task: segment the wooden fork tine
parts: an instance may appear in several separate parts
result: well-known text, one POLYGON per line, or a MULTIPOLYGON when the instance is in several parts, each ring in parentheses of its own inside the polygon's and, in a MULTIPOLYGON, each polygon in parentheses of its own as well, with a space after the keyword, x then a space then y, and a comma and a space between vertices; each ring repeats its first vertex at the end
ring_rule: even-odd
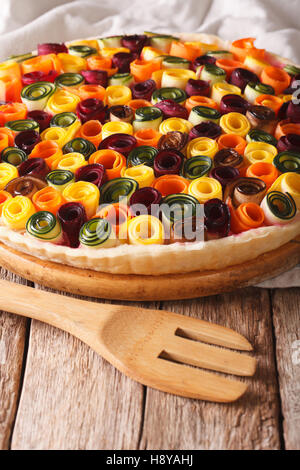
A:
POLYGON ((221 376, 188 366, 174 363, 165 360, 161 358, 157 358, 152 363, 153 376, 157 375, 159 377, 158 388, 169 393, 192 398, 218 402, 232 402, 238 399, 244 394, 247 389, 247 384, 240 381, 226 378, 221 376))
POLYGON ((173 314, 174 332, 177 336, 179 336, 207 343, 226 347, 243 351, 251 351, 253 350, 252 346, 246 338, 232 329, 211 323, 198 319, 177 314, 173 314))
POLYGON ((256 361, 253 357, 226 349, 221 348, 174 336, 166 340, 166 346, 160 357, 170 358, 172 360, 179 362, 196 366, 203 368, 236 375, 246 376, 250 376, 254 375, 256 367, 256 361))

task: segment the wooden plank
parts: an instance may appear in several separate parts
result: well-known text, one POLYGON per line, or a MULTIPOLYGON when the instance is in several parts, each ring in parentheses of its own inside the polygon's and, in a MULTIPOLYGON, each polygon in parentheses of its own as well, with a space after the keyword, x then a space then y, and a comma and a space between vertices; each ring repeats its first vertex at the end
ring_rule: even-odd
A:
POLYGON ((31 330, 24 384, 12 441, 12 449, 137 449, 142 418, 143 402, 143 387, 120 373, 81 342, 68 334, 37 321, 33 321, 31 330))
POLYGON ((279 408, 277 397, 276 373, 272 348, 272 334, 271 317, 268 290, 249 288, 231 294, 227 294, 190 301, 164 302, 163 308, 193 316, 233 328, 248 338, 255 348, 255 356, 258 360, 258 369, 255 376, 250 379, 245 379, 249 384, 249 388, 244 397, 234 404, 215 404, 186 399, 161 393, 151 389, 147 389, 145 412, 143 428, 140 445, 142 449, 280 449, 279 426, 278 422, 279 408))
MULTIPOLYGON (((9 314, 2 310, 0 313, 0 449, 5 450, 9 448, 11 436, 14 424, 19 396, 19 392, 22 376, 22 369, 24 358, 24 350, 27 324, 29 328, 30 321, 24 318, 9 314)), ((26 284, 25 280, 8 272, 1 268, 0 271, 0 277, 9 281, 26 284)), ((2 304, 0 308, 4 309, 6 307, 2 304)))
POLYGON ((282 407, 285 448, 289 450, 294 449, 300 450, 300 346, 300 288, 278 289, 272 292, 273 319, 276 339, 276 354, 278 369, 281 400, 282 407))

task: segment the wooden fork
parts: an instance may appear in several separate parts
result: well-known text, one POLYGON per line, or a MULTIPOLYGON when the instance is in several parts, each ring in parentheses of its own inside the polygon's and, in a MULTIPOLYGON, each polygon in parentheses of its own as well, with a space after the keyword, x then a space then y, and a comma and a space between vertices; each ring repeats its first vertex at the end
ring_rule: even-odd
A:
POLYGON ((161 310, 154 310, 128 306, 95 303, 71 298, 0 280, 0 309, 39 320, 64 330, 79 338, 123 373, 142 384, 170 393, 193 398, 219 402, 233 402, 246 392, 247 386, 244 382, 206 371, 209 370, 243 376, 253 376, 256 366, 256 361, 253 357, 223 348, 237 349, 243 351, 251 351, 252 347, 246 338, 231 329, 193 318, 161 310))

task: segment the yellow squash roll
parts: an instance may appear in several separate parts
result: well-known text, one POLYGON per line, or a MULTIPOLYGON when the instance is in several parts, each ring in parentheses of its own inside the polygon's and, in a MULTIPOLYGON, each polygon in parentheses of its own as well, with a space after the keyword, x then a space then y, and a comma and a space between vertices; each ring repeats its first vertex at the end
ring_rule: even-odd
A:
POLYGON ((205 137, 200 137, 190 141, 187 147, 187 158, 190 158, 196 156, 203 155, 212 158, 214 157, 218 150, 218 146, 217 142, 213 139, 205 137))
POLYGON ((148 61, 157 60, 160 62, 163 60, 163 55, 164 55, 163 51, 154 48, 152 47, 146 46, 142 49, 141 56, 142 60, 148 61))
POLYGON ((206 52, 211 51, 219 50, 220 48, 217 44, 213 44, 205 43, 198 41, 192 41, 188 42, 185 42, 186 45, 190 45, 195 47, 202 51, 203 56, 206 52))
POLYGON ((212 85, 211 94, 211 98, 219 105, 223 96, 227 95, 228 94, 234 94, 241 95, 241 90, 238 86, 232 85, 226 82, 217 82, 212 85))
POLYGON ((264 142, 250 142, 246 147, 244 153, 244 162, 248 165, 259 162, 268 163, 272 163, 274 158, 277 154, 277 150, 275 146, 264 142))
POLYGON ((7 61, 0 63, 0 78, 4 76, 14 76, 18 78, 21 78, 21 70, 20 65, 16 62, 12 60, 7 60, 7 61))
POLYGON ((63 158, 60 161, 57 167, 57 169, 64 170, 68 170, 74 173, 75 173, 77 169, 88 164, 83 154, 77 152, 73 152, 71 153, 64 154, 63 158))
POLYGON ((8 183, 10 181, 13 179, 18 177, 18 171, 16 167, 15 166, 5 162, 1 163, 0 164, 0 190, 3 190, 8 183))
POLYGON ((244 67, 248 69, 260 76, 264 68, 268 66, 270 64, 250 55, 247 55, 244 61, 244 67))
POLYGON ((164 244, 164 231, 163 226, 159 219, 153 216, 149 215, 141 215, 129 220, 128 225, 128 239, 130 244, 137 245, 164 244))
POLYGON ((57 55, 61 63, 62 68, 65 74, 66 73, 79 73, 83 70, 87 70, 87 65, 86 60, 78 56, 75 56, 68 53, 60 53, 57 55))
POLYGON ((101 48, 101 56, 104 58, 109 58, 113 57, 116 53, 120 53, 120 52, 124 53, 128 53, 131 51, 127 48, 123 47, 103 47, 105 48, 101 48))
POLYGON ((18 196, 7 200, 4 204, 2 210, 2 220, 5 225, 14 230, 21 230, 25 229, 28 220, 36 211, 34 206, 32 202, 28 197, 22 196, 18 196))
POLYGON ((242 114, 234 112, 232 112, 222 116, 220 120, 220 125, 223 130, 226 134, 235 134, 244 137, 247 135, 251 127, 249 122, 247 118, 242 114))
POLYGON ((203 203, 210 199, 217 198, 222 200, 222 187, 220 183, 216 179, 208 177, 201 177, 196 179, 191 182, 188 189, 188 193, 193 196, 201 203, 203 203))
POLYGON ((179 88, 185 90, 186 86, 187 83, 189 79, 196 79, 196 75, 193 71, 185 69, 168 69, 163 71, 161 79, 161 87, 174 87, 179 88))
POLYGON ((100 193, 98 187, 92 183, 84 181, 78 181, 67 186, 63 192, 64 199, 68 202, 80 202, 85 208, 88 219, 95 215, 99 204, 100 193))
POLYGON ((118 121, 112 121, 105 123, 102 127, 102 140, 109 136, 113 134, 119 133, 123 133, 131 135, 133 135, 133 128, 131 124, 126 122, 118 121))
POLYGON ((120 105, 124 105, 129 102, 132 98, 132 94, 130 88, 126 86, 122 85, 113 85, 106 88, 106 99, 107 103, 109 106, 120 105))
POLYGON ((150 167, 146 165, 141 164, 128 168, 123 168, 121 171, 121 175, 122 177, 131 178, 137 181, 139 185, 139 189, 140 188, 151 186, 151 185, 154 180, 155 176, 154 175, 154 170, 150 167))
MULTIPOLYGON (((45 110, 51 114, 56 114, 64 112, 76 112, 76 108, 79 102, 80 102, 80 98, 77 96, 64 89, 59 89, 48 99, 47 106, 45 110)), ((75 56, 70 56, 73 57, 75 56)))
POLYGON ((72 124, 67 127, 62 128, 67 132, 68 141, 73 139, 74 138, 81 127, 81 123, 79 119, 76 119, 72 124))
POLYGON ((69 137, 68 133, 64 128, 60 127, 50 127, 46 129, 41 133, 41 139, 42 141, 49 140, 54 141, 60 146, 58 147, 63 147, 67 141, 72 140, 69 137))
POLYGON ((293 172, 286 172, 278 177, 268 191, 279 191, 285 193, 289 193, 293 198, 296 204, 298 210, 300 210, 300 174, 293 172))
POLYGON ((182 118, 173 117, 165 120, 160 124, 159 131, 162 134, 166 134, 173 131, 178 131, 182 133, 189 133, 189 132, 193 126, 190 122, 182 118))

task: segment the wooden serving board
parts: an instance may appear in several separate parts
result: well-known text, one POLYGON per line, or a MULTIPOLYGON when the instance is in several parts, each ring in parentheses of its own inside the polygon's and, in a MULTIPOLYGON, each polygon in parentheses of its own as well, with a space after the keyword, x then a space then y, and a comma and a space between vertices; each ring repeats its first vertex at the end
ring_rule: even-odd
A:
POLYGON ((217 294, 252 285, 282 273, 293 267, 300 262, 300 236, 296 239, 247 263, 236 265, 220 270, 198 271, 180 274, 161 275, 157 276, 149 275, 122 275, 103 273, 95 271, 82 269, 43 260, 17 251, 0 243, 0 265, 12 272, 29 280, 47 287, 79 295, 109 299, 139 301, 162 300, 172 300, 193 298, 217 294))

